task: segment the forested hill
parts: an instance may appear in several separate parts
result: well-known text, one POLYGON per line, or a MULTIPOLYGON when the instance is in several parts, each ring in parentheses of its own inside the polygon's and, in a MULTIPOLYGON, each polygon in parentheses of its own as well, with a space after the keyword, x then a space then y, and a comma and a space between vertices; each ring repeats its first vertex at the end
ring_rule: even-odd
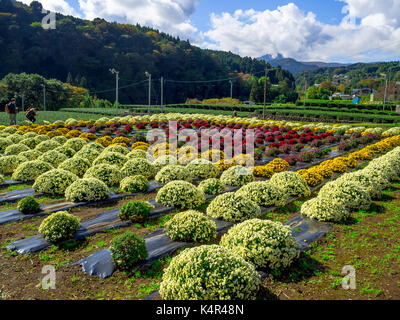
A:
MULTIPOLYGON (((56 15, 56 30, 43 30, 41 23, 44 16, 41 4, 35 1, 28 6, 8 0, 0 0, 0 79, 9 73, 36 73, 48 78, 54 78, 87 88, 91 91, 102 91, 115 87, 115 78, 108 69, 114 68, 120 71, 120 102, 125 103, 147 103, 147 83, 143 82, 135 86, 125 87, 131 84, 146 80, 145 71, 151 72, 153 80, 153 103, 159 103, 161 75, 168 80, 178 80, 183 82, 166 82, 165 97, 167 103, 183 102, 188 98, 208 98, 225 97, 230 95, 230 85, 228 81, 218 83, 196 84, 184 82, 190 80, 222 79, 241 76, 244 78, 236 80, 234 86, 234 96, 245 100, 249 97, 251 87, 245 74, 261 74, 266 66, 265 62, 250 58, 242 58, 231 53, 203 50, 179 39, 153 29, 136 25, 109 23, 102 19, 89 21, 59 14, 56 15)), ((114 90, 97 95, 114 102, 114 90)))
MULTIPOLYGON (((348 66, 336 67, 327 67, 303 72, 295 75, 297 85, 302 86, 304 85, 304 79, 309 84, 321 83, 326 81, 331 82, 343 83, 351 87, 356 87, 359 85, 357 84, 364 85, 375 82, 372 80, 382 79, 386 73, 390 75, 390 81, 400 81, 400 62, 360 63, 353 64, 348 66)), ((378 86, 380 81, 375 81, 378 86)))

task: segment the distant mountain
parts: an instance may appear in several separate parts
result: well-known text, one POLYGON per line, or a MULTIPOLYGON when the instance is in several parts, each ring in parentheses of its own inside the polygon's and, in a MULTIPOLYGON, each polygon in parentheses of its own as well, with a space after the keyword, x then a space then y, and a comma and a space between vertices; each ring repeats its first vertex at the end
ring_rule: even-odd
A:
POLYGON ((257 59, 264 61, 268 63, 274 67, 280 66, 284 69, 289 71, 294 74, 297 74, 306 71, 314 70, 320 68, 330 67, 334 67, 334 68, 347 66, 348 64, 335 63, 315 62, 301 62, 291 58, 284 58, 282 54, 278 53, 276 58, 269 54, 267 54, 257 59))

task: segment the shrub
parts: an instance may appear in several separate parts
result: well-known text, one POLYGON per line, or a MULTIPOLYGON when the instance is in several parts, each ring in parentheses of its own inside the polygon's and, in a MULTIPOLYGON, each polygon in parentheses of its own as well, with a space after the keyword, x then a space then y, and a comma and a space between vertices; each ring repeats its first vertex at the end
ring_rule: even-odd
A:
POLYGON ((0 153, 4 153, 4 150, 9 146, 14 143, 11 142, 13 141, 11 141, 5 138, 0 138, 0 153))
MULTIPOLYGON (((36 150, 43 153, 53 150, 61 146, 60 145, 58 142, 51 140, 46 140, 41 142, 35 147, 35 151, 36 150)), ((38 139, 39 136, 35 138, 36 139, 38 139)))
POLYGON ((65 192, 65 196, 68 201, 75 202, 84 202, 97 201, 106 199, 110 197, 110 192, 106 184, 98 179, 92 178, 86 178, 78 180, 73 183, 67 188, 65 192))
POLYGON ((38 134, 34 132, 28 132, 23 135, 23 136, 25 139, 32 138, 36 137, 38 134))
POLYGON ((196 178, 206 179, 211 178, 216 178, 219 174, 219 170, 216 165, 215 165, 211 162, 205 159, 195 159, 188 164, 187 167, 193 177, 196 178))
POLYGON ((242 195, 253 201, 259 205, 267 207, 270 206, 284 206, 288 199, 288 195, 280 188, 268 182, 264 181, 260 181, 258 182, 253 182, 246 185, 242 187, 237 192, 238 195, 242 195))
POLYGON ((343 204, 339 204, 330 199, 323 199, 319 197, 310 200, 304 203, 301 207, 301 214, 320 221, 327 221, 338 222, 348 217, 350 213, 346 209, 343 204))
POLYGON ((166 184, 172 181, 179 180, 191 182, 192 181, 192 177, 190 171, 186 168, 180 165, 167 165, 160 170, 155 177, 155 180, 160 183, 165 184, 166 184))
POLYGON ((370 208, 371 200, 370 196, 366 190, 355 182, 347 181, 335 181, 329 183, 322 187, 319 193, 319 197, 322 199, 329 199, 336 203, 344 206, 348 209, 366 209, 370 208))
POLYGON ((5 183, 5 179, 3 175, 0 174, 0 185, 3 185, 5 183))
POLYGON ((119 217, 121 220, 140 221, 141 221, 147 218, 154 207, 153 205, 146 201, 141 201, 135 200, 130 202, 129 202, 122 205, 119 211, 119 217))
POLYGON ((20 144, 22 144, 26 146, 31 149, 34 149, 37 145, 38 143, 36 139, 34 138, 26 138, 28 139, 21 140, 20 144))
POLYGON ((196 211, 190 210, 191 211, 181 212, 177 214, 170 220, 166 223, 165 228, 165 232, 171 239, 180 241, 207 242, 212 240, 216 238, 216 226, 215 222, 201 213, 196 211))
POLYGON ((80 177, 82 177, 90 167, 91 165, 89 161, 83 158, 73 156, 75 157, 66 160, 59 165, 58 168, 61 169, 69 171, 76 175, 80 177))
POLYGON ((203 192, 199 190, 192 184, 188 182, 184 181, 172 181, 167 184, 161 188, 158 192, 156 197, 156 201, 166 206, 176 207, 183 209, 190 209, 195 208, 199 206, 205 202, 205 196, 203 192))
POLYGON ((157 171, 158 171, 163 167, 167 165, 173 164, 177 164, 178 162, 176 158, 176 157, 169 155, 164 155, 166 156, 161 156, 154 160, 153 163, 152 163, 156 170, 157 171))
POLYGON ((61 145, 65 144, 68 140, 65 136, 58 136, 54 137, 50 140, 55 141, 61 145))
POLYGON ((127 176, 139 175, 139 174, 144 176, 149 179, 153 178, 155 175, 155 170, 154 166, 144 159, 136 158, 137 159, 132 159, 127 161, 123 167, 122 170, 123 174, 127 176))
POLYGON ((55 243, 59 242, 73 238, 74 233, 79 229, 80 225, 79 218, 72 215, 65 211, 61 211, 52 214, 44 220, 41 224, 39 228, 39 233, 43 235, 45 239, 51 242, 55 243))
POLYGON ((24 138, 22 135, 18 134, 11 134, 13 135, 9 135, 7 139, 11 141, 13 144, 17 144, 21 142, 21 141, 25 139, 24 138))
POLYGON ((389 180, 379 171, 372 169, 371 169, 367 166, 366 168, 362 170, 362 173, 372 179, 378 186, 378 188, 383 190, 389 187, 390 187, 391 184, 389 180))
POLYGON ((207 215, 213 218, 217 219, 221 219, 225 221, 238 222, 253 218, 259 216, 261 212, 260 207, 253 201, 243 195, 239 195, 235 193, 226 193, 216 197, 209 205, 207 208, 207 215))
POLYGON ((6 156, 0 157, 0 173, 4 174, 8 174, 13 173, 20 164, 24 163, 27 159, 24 157, 20 155, 14 155, 10 156, 6 156))
POLYGON ((65 155, 69 158, 73 157, 76 153, 73 149, 70 148, 63 145, 63 146, 58 147, 53 150, 61 153, 65 155))
POLYGON ((74 157, 78 157, 86 159, 91 163, 101 154, 100 152, 93 148, 86 148, 84 147, 74 155, 74 157))
POLYGON ((381 186, 378 181, 371 176, 364 174, 362 170, 357 172, 351 173, 346 173, 339 177, 336 181, 346 181, 353 182, 357 184, 363 188, 370 194, 371 198, 372 198, 376 199, 381 197, 383 189, 382 190, 381 186))
POLYGON ((19 201, 17 205, 17 208, 21 213, 29 215, 37 213, 40 211, 41 211, 39 202, 32 196, 27 196, 19 201))
POLYGON ((103 164, 104 163, 117 166, 121 169, 127 161, 128 159, 123 155, 119 153, 113 152, 108 152, 104 153, 104 152, 93 161, 93 165, 103 164))
POLYGON ((25 162, 19 165, 15 170, 12 176, 12 179, 25 182, 32 181, 36 180, 37 177, 44 173, 53 169, 53 166, 46 162, 38 160, 35 160, 31 161, 25 162))
POLYGON ((161 297, 166 300, 244 300, 255 299, 255 297, 261 282, 260 276, 252 265, 236 254, 233 254, 225 248, 217 245, 204 245, 198 247, 185 250, 173 259, 163 275, 160 291, 161 297))
POLYGON ((144 192, 148 190, 149 184, 148 180, 144 176, 140 175, 135 175, 137 176, 133 176, 127 177, 121 180, 120 184, 120 188, 123 192, 136 193, 140 192, 144 192))
POLYGON ((115 186, 119 184, 123 177, 121 172, 118 167, 113 165, 107 164, 101 164, 93 166, 92 167, 88 169, 84 175, 84 178, 95 178, 102 181, 109 187, 115 186))
POLYGON ((20 153, 19 156, 25 157, 28 161, 36 160, 36 159, 42 155, 42 153, 36 150, 28 150, 30 151, 25 151, 20 153))
POLYGON ((289 266, 294 259, 298 257, 300 252, 298 243, 292 235, 292 231, 289 226, 285 226, 280 222, 276 222, 268 220, 253 219, 241 223, 232 227, 222 238, 220 244, 225 247, 231 252, 237 253, 247 261, 258 267, 266 267, 273 269, 285 268, 289 266))
POLYGON ((104 152, 116 152, 121 154, 125 156, 129 153, 129 150, 126 148, 122 146, 118 145, 113 145, 106 147, 104 150, 104 152))
POLYGON ((306 180, 302 178, 299 174, 292 172, 281 172, 272 176, 270 183, 275 186, 282 189, 284 193, 288 194, 290 196, 295 196, 306 197, 310 195, 311 193, 310 189, 307 184, 306 180))
POLYGON ((25 151, 29 151, 30 149, 29 147, 23 144, 14 144, 7 147, 6 148, 4 152, 5 155, 16 155, 20 154, 20 153, 25 151))
POLYGON ((69 158, 64 154, 53 150, 52 150, 41 155, 38 159, 38 160, 43 161, 49 163, 54 167, 56 167, 63 162, 69 158))
POLYGON ((216 195, 221 193, 225 191, 225 187, 224 186, 219 179, 215 178, 209 178, 211 179, 204 180, 199 183, 198 188, 203 192, 206 194, 211 195, 216 195))
POLYGON ((127 154, 127 158, 130 159, 139 158, 143 159, 147 159, 147 152, 143 150, 139 149, 136 149, 127 154))
POLYGON ((55 169, 44 173, 37 178, 32 188, 37 192, 39 192, 54 195, 64 195, 65 191, 74 181, 78 180, 78 177, 74 174, 68 171, 60 169, 55 169))
POLYGON ((140 238, 138 235, 133 232, 128 230, 122 235, 115 237, 112 241, 110 249, 112 257, 112 259, 117 267, 122 270, 128 270, 140 261, 144 261, 148 255, 144 239, 140 238))
POLYGON ((223 172, 220 179, 221 181, 224 185, 233 186, 242 186, 246 184, 254 181, 254 176, 249 169, 246 168, 241 166, 235 166, 230 168, 223 172))
POLYGON ((87 143, 85 140, 78 138, 71 138, 73 139, 69 139, 66 143, 65 141, 64 146, 72 149, 76 152, 77 152, 83 148, 87 143))

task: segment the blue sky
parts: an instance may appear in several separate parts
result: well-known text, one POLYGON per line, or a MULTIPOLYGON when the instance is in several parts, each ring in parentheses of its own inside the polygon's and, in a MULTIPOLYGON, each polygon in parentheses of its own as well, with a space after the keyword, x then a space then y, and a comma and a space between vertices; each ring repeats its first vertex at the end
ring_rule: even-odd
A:
MULTIPOLYGON (((280 52, 284 56, 306 61, 368 62, 373 61, 400 60, 400 0, 253 0, 76 0, 39 0, 46 9, 73 15, 88 19, 99 17, 112 21, 150 26, 184 39, 190 39, 191 43, 206 48, 231 51, 244 56, 258 57, 268 53, 275 55, 280 52)), ((32 0, 19 0, 28 4, 32 0)))

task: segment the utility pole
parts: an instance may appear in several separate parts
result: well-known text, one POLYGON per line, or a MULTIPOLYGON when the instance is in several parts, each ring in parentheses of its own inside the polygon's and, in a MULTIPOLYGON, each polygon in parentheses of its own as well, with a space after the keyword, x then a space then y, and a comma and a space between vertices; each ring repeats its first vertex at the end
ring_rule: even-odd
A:
POLYGON ((304 100, 304 108, 306 105, 306 99, 307 87, 307 83, 305 78, 304 77, 305 81, 305 85, 304 100))
POLYGON ((22 101, 22 111, 24 112, 25 111, 24 108, 24 96, 22 93, 21 97, 22 101))
POLYGON ((266 106, 266 102, 267 86, 267 74, 268 70, 266 67, 265 71, 265 75, 264 88, 264 96, 263 113, 263 120, 265 120, 266 106))
POLYGON ((161 112, 163 112, 163 102, 164 96, 163 98, 164 94, 164 79, 165 78, 161 77, 161 112))
POLYGON ((44 84, 42 84, 43 90, 43 101, 44 111, 46 111, 46 88, 44 84))
POLYGON ((151 99, 151 81, 152 75, 148 72, 146 70, 145 74, 149 79, 149 83, 148 100, 148 112, 150 115, 151 99))
POLYGON ((232 107, 233 105, 233 81, 231 80, 229 80, 231 86, 230 91, 230 100, 232 107))
POLYGON ((388 85, 390 74, 391 70, 395 67, 393 66, 389 68, 387 73, 385 75, 386 80, 384 96, 383 109, 384 110, 385 110, 387 97, 388 85))
POLYGON ((116 75, 116 113, 118 116, 118 107, 119 101, 118 103, 119 98, 118 100, 119 92, 119 71, 118 71, 113 68, 111 69, 110 70, 111 73, 116 75))

